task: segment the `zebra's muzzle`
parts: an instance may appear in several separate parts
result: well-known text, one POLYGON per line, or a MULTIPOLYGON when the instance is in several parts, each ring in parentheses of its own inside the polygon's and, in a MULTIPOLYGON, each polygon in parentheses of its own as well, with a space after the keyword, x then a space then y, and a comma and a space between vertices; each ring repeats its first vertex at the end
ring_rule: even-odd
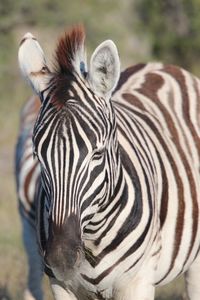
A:
POLYGON ((80 266, 84 258, 84 254, 82 244, 79 223, 77 217, 73 216, 66 220, 62 227, 58 228, 51 224, 50 229, 50 233, 49 238, 47 242, 44 260, 46 266, 51 269, 55 277, 59 280, 65 281, 69 279, 72 275, 80 266))

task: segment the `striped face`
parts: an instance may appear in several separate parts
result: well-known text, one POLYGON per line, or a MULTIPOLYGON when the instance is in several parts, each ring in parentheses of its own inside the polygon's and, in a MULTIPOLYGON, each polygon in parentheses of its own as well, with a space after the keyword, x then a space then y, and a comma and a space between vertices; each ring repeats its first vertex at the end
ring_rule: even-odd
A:
POLYGON ((83 80, 78 77, 70 82, 65 98, 66 104, 60 107, 56 100, 57 95, 55 94, 47 101, 44 102, 34 130, 33 140, 35 152, 40 162, 43 182, 51 207, 51 212, 52 220, 58 227, 72 214, 81 217, 81 224, 83 228, 98 209, 99 204, 107 197, 109 180, 108 175, 109 164, 114 164, 115 158, 114 147, 116 147, 115 121, 111 105, 104 98, 98 97, 88 88, 83 80))
POLYGON ((33 140, 35 152, 40 162, 43 185, 45 189, 49 205, 49 235, 46 248, 45 259, 46 263, 50 266, 57 278, 64 279, 70 274, 68 271, 72 264, 79 265, 77 261, 82 256, 83 250, 82 237, 85 227, 89 223, 96 212, 102 207, 102 203, 106 204, 113 192, 115 183, 115 173, 117 169, 117 156, 116 127, 115 118, 111 104, 101 97, 98 97, 88 88, 83 80, 77 78, 70 82, 68 89, 68 95, 66 98, 66 104, 60 107, 55 100, 55 95, 51 97, 48 101, 44 100, 42 108, 34 129, 33 140), (69 252, 68 258, 73 257, 72 262, 63 267, 63 263, 59 265, 64 254, 61 254, 61 258, 57 259, 60 255, 60 248, 62 248, 64 253, 69 252), (75 253, 71 251, 75 249, 75 253))

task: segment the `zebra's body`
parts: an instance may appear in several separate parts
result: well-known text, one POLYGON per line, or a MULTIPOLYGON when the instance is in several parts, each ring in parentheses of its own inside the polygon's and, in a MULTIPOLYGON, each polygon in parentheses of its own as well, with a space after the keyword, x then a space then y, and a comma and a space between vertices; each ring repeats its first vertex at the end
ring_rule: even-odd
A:
POLYGON ((35 187, 39 178, 40 168, 37 161, 33 159, 33 154, 32 137, 34 124, 37 117, 40 106, 39 98, 34 96, 26 102, 21 112, 20 119, 20 123, 19 134, 16 147, 16 157, 15 161, 16 165, 16 183, 20 209, 22 214, 26 215, 31 221, 33 224, 35 221, 35 206, 34 199, 36 191, 35 187))
POLYGON ((35 299, 39 300, 43 299, 41 283, 43 272, 43 264, 38 249, 39 251, 36 235, 35 223, 36 215, 36 202, 38 199, 38 187, 40 183, 40 168, 38 162, 33 157, 32 136, 34 124, 37 117, 40 106, 40 101, 38 97, 32 96, 25 104, 22 109, 20 117, 20 123, 19 134, 16 147, 15 168, 16 185, 19 209, 22 225, 22 233, 24 245, 27 254, 28 264, 28 277, 27 288, 24 293, 24 300, 31 300, 35 299))
MULTIPOLYGON (((193 262, 199 251, 200 222, 199 218, 200 202, 200 100, 200 81, 187 72, 175 66, 165 66, 161 64, 149 64, 134 67, 138 71, 130 75, 131 68, 125 71, 120 78, 123 83, 113 96, 116 113, 119 143, 124 150, 133 158, 131 163, 139 166, 137 173, 140 174, 140 169, 142 164, 148 178, 142 180, 149 185, 150 196, 155 195, 153 207, 157 230, 157 253, 159 258, 156 264, 157 271, 154 284, 164 284, 170 281, 187 269, 189 265, 193 262), (123 82, 125 77, 127 81, 123 82)), ((148 202, 148 197, 144 202, 144 207, 148 202)))
MULTIPOLYGON (((90 264, 86 262, 80 272, 88 278, 82 283, 94 292, 101 290, 106 294, 112 295, 113 282, 117 281, 117 287, 124 277, 128 281, 144 263, 146 271, 150 253, 155 257, 154 266, 157 270, 154 275, 154 285, 166 284, 187 270, 198 254, 200 243, 199 238, 200 234, 199 209, 199 149, 198 151, 200 128, 198 111, 200 85, 199 80, 187 72, 174 66, 164 66, 160 64, 149 64, 144 66, 139 65, 122 73, 120 82, 112 97, 112 103, 116 116, 118 141, 120 145, 121 159, 125 181, 124 183, 130 191, 128 193, 126 214, 120 217, 118 211, 116 221, 115 219, 118 206, 109 214, 114 205, 107 208, 108 219, 106 223, 100 221, 102 217, 102 213, 96 215, 92 220, 98 226, 88 225, 84 237, 85 244, 92 252, 97 259, 97 263, 90 264), (119 245, 117 239, 111 249, 107 250, 121 226, 121 221, 127 220, 134 216, 126 239, 120 245, 120 250, 113 260, 113 249, 119 245), (136 174, 140 174, 140 180, 146 184, 141 187, 144 198, 137 200, 138 208, 133 209, 135 184, 130 179, 135 177, 132 172, 135 167, 136 174), (135 229, 135 223, 141 227, 141 205, 150 217, 146 217, 142 227, 135 229), (141 245, 135 246, 135 243, 147 229, 141 245), (195 120, 190 125, 194 130, 194 136, 188 129, 190 120, 195 120), (104 237, 105 230, 114 219, 114 223, 104 237), (182 98, 182 94, 187 92, 191 93, 192 97, 186 95, 182 98), (98 228, 98 232, 91 233, 98 228), (87 235, 87 230, 92 232, 87 235), (126 81, 121 85, 125 77, 126 81), (193 199, 192 203, 187 199, 193 199), (169 96, 166 91, 170 90, 169 96), (95 245, 98 239, 98 246, 95 245), (192 103, 193 107, 189 107, 192 103)), ((121 198, 123 200, 122 180, 120 178, 121 198)))
POLYGON ((199 219, 200 201, 200 96, 200 83, 198 79, 180 68, 158 64, 137 65, 123 72, 118 83, 118 58, 114 45, 108 41, 98 47, 92 57, 88 74, 86 74, 82 50, 83 42, 83 34, 78 28, 62 38, 57 50, 58 71, 51 74, 46 66, 42 51, 33 37, 28 35, 23 39, 19 57, 22 70, 41 97, 42 105, 33 133, 34 151, 40 161, 43 187, 46 193, 46 205, 40 204, 38 232, 45 262, 55 278, 51 280, 54 293, 56 299, 76 299, 75 295, 79 298, 79 290, 91 296, 128 300, 132 299, 141 300, 154 299, 154 286, 169 282, 187 270, 188 294, 191 300, 197 300, 200 296, 198 282, 200 275, 199 257, 200 237, 200 223, 199 219), (26 47, 30 48, 37 59, 32 68, 23 61, 26 47), (117 82, 117 86, 110 101, 109 97, 117 82), (45 84, 47 77, 49 84, 45 84))

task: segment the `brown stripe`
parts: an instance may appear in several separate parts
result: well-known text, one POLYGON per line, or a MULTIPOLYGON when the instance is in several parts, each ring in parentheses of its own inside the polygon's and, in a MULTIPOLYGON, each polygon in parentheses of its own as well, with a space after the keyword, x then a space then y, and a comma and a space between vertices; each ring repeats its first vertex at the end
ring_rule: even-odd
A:
MULTIPOLYGON (((184 140, 185 145, 187 148, 187 150, 191 158, 192 158, 191 145, 190 147, 189 142, 185 134, 183 127, 181 125, 180 119, 175 109, 175 104, 176 100, 174 96, 175 96, 172 90, 170 92, 169 90, 168 101, 169 102, 171 109, 173 106, 173 112, 176 117, 176 120, 181 131, 182 136, 184 140)), ((184 118, 183 121, 185 121, 184 118)))
MULTIPOLYGON (((190 109, 190 105, 189 96, 187 90, 187 86, 185 80, 185 78, 180 68, 173 66, 167 66, 162 70, 165 72, 171 75, 179 85, 180 87, 181 92, 182 96, 182 103, 184 116, 184 120, 189 128, 194 140, 195 145, 198 152, 200 158, 200 138, 197 133, 193 124, 190 118, 190 114, 189 113, 190 109)), ((200 103, 200 99, 199 97, 199 101, 200 103)), ((198 99, 197 102, 198 104, 198 99)))
POLYGON ((146 65, 141 63, 142 64, 139 64, 132 66, 128 68, 122 72, 121 73, 116 89, 113 92, 113 94, 122 87, 123 84, 126 83, 129 78, 130 77, 134 75, 136 73, 143 69, 146 65))
POLYGON ((145 111, 145 108, 141 101, 134 95, 129 93, 123 93, 122 96, 125 100, 134 106, 139 108, 140 110, 145 111))

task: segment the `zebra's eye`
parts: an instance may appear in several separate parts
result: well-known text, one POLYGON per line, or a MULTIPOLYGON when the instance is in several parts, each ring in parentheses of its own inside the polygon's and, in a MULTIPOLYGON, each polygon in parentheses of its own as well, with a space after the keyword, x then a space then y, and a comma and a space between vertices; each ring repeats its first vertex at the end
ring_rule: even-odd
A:
POLYGON ((97 159, 102 157, 105 153, 105 149, 103 146, 102 148, 96 149, 93 154, 93 159, 97 159))

